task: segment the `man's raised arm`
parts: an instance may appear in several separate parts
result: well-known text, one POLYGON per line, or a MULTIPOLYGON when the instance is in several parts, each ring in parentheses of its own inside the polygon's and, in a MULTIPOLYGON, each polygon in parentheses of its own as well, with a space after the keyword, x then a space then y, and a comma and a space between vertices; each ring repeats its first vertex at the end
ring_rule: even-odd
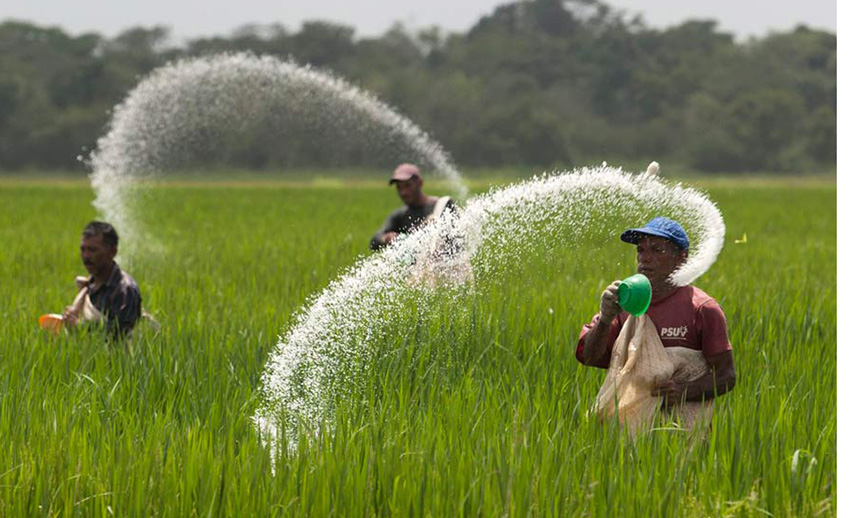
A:
POLYGON ((604 368, 608 367, 608 358, 611 324, 621 311, 618 301, 618 287, 621 281, 615 281, 604 290, 601 296, 599 318, 592 323, 590 329, 583 337, 577 352, 578 359, 586 365, 604 368))
POLYGON ((393 241, 398 234, 390 229, 395 228, 394 221, 398 213, 393 212, 385 221, 381 227, 373 236, 370 241, 370 249, 376 252, 393 241))

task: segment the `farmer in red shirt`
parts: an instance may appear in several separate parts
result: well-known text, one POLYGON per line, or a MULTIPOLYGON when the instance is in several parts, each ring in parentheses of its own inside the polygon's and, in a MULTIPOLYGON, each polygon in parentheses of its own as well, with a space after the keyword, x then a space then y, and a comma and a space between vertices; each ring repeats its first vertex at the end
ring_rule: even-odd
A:
MULTIPOLYGON (((695 286, 677 286, 671 283, 670 276, 688 257, 689 242, 687 234, 678 222, 658 216, 641 228, 627 230, 621 236, 622 241, 637 245, 638 272, 649 278, 652 286, 652 300, 647 314, 655 326, 664 347, 685 347, 701 351, 711 369, 705 376, 684 385, 669 381, 657 386, 652 394, 664 398, 665 407, 683 401, 704 401, 726 393, 734 387, 736 378, 731 346, 728 336, 725 316, 722 309, 714 299, 695 286)), ((576 352, 577 360, 586 365, 607 369, 611 359, 611 352, 621 329, 629 315, 621 309, 618 303, 618 287, 621 281, 615 281, 602 293, 599 313, 582 330, 576 352)))

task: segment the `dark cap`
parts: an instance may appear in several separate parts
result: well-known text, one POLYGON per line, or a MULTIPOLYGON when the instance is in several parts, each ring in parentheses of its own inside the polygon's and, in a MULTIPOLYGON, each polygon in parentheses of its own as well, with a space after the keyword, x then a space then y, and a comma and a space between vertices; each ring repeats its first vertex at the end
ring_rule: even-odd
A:
POLYGON ((689 239, 684 229, 677 221, 663 217, 656 217, 649 222, 642 228, 629 229, 622 233, 621 240, 628 243, 637 244, 641 238, 647 235, 661 237, 667 239, 675 244, 682 250, 689 250, 689 239))
POLYGON ((421 174, 418 167, 412 164, 404 163, 398 166, 394 171, 389 182, 390 185, 397 181, 406 181, 414 177, 418 177, 421 178, 421 174))

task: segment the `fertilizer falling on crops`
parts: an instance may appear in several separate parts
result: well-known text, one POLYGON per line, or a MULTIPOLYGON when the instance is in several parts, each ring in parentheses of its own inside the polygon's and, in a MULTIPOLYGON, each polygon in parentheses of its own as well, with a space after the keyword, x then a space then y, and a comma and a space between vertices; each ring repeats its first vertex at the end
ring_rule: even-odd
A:
POLYGON ((676 184, 670 184, 650 173, 632 174, 604 166, 544 176, 475 197, 458 213, 448 212, 432 223, 382 252, 359 261, 307 304, 273 351, 263 377, 262 393, 266 403, 255 416, 259 428, 274 445, 283 437, 295 439, 299 426, 314 434, 323 423, 333 422, 334 402, 341 398, 359 402, 364 389, 357 365, 367 365, 398 316, 408 313, 412 304, 427 312, 429 298, 436 292, 451 292, 452 305, 462 306, 463 298, 479 287, 479 280, 489 278, 498 282, 518 282, 505 273, 507 265, 522 263, 530 254, 589 239, 617 240, 624 220, 637 227, 658 214, 678 219, 690 234, 692 244, 689 258, 670 278, 677 285, 688 285, 710 268, 722 250, 725 226, 718 208, 701 192, 676 184))
POLYGON ((390 163, 415 162, 445 177, 450 183, 456 197, 466 198, 466 188, 447 154, 414 123, 371 95, 327 73, 270 57, 257 57, 246 54, 226 54, 175 62, 158 69, 144 79, 114 111, 109 130, 90 157, 91 181, 96 193, 95 206, 102 215, 121 230, 124 253, 130 253, 142 230, 133 211, 133 190, 140 180, 210 159, 235 140, 263 139, 272 143, 294 134, 306 139, 324 156, 353 153, 390 163))

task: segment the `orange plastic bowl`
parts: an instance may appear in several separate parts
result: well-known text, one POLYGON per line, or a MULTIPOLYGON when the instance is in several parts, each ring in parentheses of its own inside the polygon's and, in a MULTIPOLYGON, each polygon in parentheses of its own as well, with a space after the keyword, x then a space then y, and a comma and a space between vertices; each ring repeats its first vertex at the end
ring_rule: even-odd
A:
POLYGON ((62 315, 58 314, 44 314, 39 317, 39 326, 43 329, 48 330, 55 334, 59 333, 62 328, 64 323, 62 315))

